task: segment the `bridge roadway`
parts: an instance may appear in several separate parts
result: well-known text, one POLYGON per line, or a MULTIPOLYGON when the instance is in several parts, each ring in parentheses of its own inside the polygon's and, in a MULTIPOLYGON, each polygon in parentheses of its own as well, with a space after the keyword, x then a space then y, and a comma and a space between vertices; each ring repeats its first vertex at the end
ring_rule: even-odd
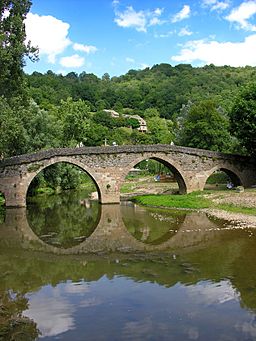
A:
POLYGON ((235 185, 242 185, 246 188, 256 184, 256 160, 246 156, 227 154, 206 150, 191 148, 168 145, 127 145, 123 146, 90 147, 76 148, 63 148, 46 150, 35 153, 22 155, 0 160, 0 191, 4 194, 7 207, 26 207, 26 196, 30 184, 37 174, 47 167, 60 162, 64 162, 75 165, 90 175, 96 186, 99 194, 99 199, 102 204, 116 203, 120 203, 120 188, 130 170, 137 164, 142 161, 148 159, 153 159, 158 161, 168 167, 174 174, 179 186, 179 193, 183 194, 195 191, 203 190, 207 179, 211 174, 217 170, 221 170, 227 173, 235 185))

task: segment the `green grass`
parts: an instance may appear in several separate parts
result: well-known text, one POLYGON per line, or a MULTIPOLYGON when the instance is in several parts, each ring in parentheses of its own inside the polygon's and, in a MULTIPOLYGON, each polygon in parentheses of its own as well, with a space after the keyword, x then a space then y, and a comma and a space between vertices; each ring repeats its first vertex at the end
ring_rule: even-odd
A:
POLYGON ((134 190, 136 186, 136 185, 133 184, 135 183, 127 183, 123 184, 120 191, 122 192, 120 193, 129 193, 134 192, 134 190))
MULTIPOLYGON (((135 202, 142 205, 172 208, 187 209, 201 209, 206 208, 219 209, 224 210, 230 212, 246 214, 252 215, 256 215, 256 208, 252 208, 237 206, 230 204, 217 204, 213 202, 209 199, 205 197, 206 194, 217 193, 215 189, 214 191, 194 192, 189 194, 183 195, 155 195, 137 196, 133 198, 135 202)), ((219 197, 224 196, 220 190, 219 197)))
POLYGON ((211 205, 211 201, 198 193, 199 192, 196 192, 185 195, 154 195, 140 196, 136 196, 133 200, 139 204, 151 206, 159 206, 177 208, 196 209, 205 208, 209 208, 211 205))
POLYGON ((55 190, 49 187, 41 187, 37 189, 36 190, 36 195, 51 195, 55 193, 55 190))

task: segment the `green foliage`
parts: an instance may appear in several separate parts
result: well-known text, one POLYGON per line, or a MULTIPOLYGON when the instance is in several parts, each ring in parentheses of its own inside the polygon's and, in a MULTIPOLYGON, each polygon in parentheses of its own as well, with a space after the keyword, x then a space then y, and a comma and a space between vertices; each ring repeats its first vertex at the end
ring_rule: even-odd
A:
POLYGON ((130 127, 134 129, 138 128, 140 127, 140 123, 139 122, 136 118, 130 117, 126 117, 125 119, 125 123, 124 121, 126 127, 130 127))
POLYGON ((48 187, 55 191, 62 190, 66 190, 78 188, 81 183, 84 179, 83 177, 83 173, 78 167, 65 163, 58 163, 46 168, 35 177, 29 187, 28 195, 30 196, 36 193, 40 192, 38 188, 46 188, 48 187))
POLYGON ((89 123, 89 111, 90 109, 86 103, 82 100, 74 101, 70 97, 65 100, 61 100, 60 105, 57 110, 59 119, 62 123, 63 130, 62 133, 62 146, 76 146, 76 144, 81 142, 85 144, 86 138, 86 134, 88 129, 89 123))
POLYGON ((153 144, 152 136, 149 134, 145 134, 138 131, 139 130, 134 130, 131 135, 131 140, 132 144, 153 144))
POLYGON ((148 118, 147 123, 150 135, 154 144, 167 144, 171 143, 174 137, 174 135, 169 131, 169 127, 166 120, 158 117, 153 117, 149 119, 148 118))
POLYGON ((26 130, 23 125, 22 118, 19 113, 16 114, 15 112, 7 102, 6 98, 0 97, 0 132, 1 130, 0 139, 0 154, 4 156, 14 155, 21 154, 26 150, 26 146, 28 142, 28 136, 26 130))
POLYGON ((231 111, 231 129, 234 135, 238 138, 240 143, 246 150, 250 154, 256 155, 256 83, 252 83, 242 89, 240 93, 236 99, 233 107, 231 111))
POLYGON ((224 172, 218 172, 213 174, 207 179, 206 183, 209 184, 226 184, 229 180, 230 182, 230 179, 228 175, 224 172))
POLYGON ((104 141, 108 138, 109 131, 108 128, 99 124, 97 124, 92 121, 89 124, 86 134, 86 139, 84 145, 89 146, 99 146, 104 145, 104 141))
POLYGON ((35 340, 40 336, 40 331, 38 330, 37 325, 33 320, 23 315, 23 311, 28 310, 28 300, 23 293, 16 293, 14 294, 7 290, 1 290, 0 293, 0 340, 8 340, 31 341, 35 340))
POLYGON ((143 117, 146 119, 157 117, 161 116, 160 115, 159 111, 155 108, 147 108, 144 112, 143 117))
POLYGON ((178 125, 179 129, 178 136, 178 143, 182 145, 197 148, 207 149, 226 152, 230 150, 232 146, 232 140, 228 131, 229 125, 228 119, 222 112, 213 100, 205 100, 196 104, 192 104, 184 117, 178 118, 178 125))
MULTIPOLYGON (((238 140, 230 134, 228 114, 241 85, 253 79, 256 73, 253 67, 238 68, 207 66, 200 68, 194 68, 190 65, 178 65, 174 67, 168 64, 159 64, 141 71, 131 70, 125 75, 111 78, 106 73, 101 79, 92 74, 71 72, 65 76, 55 74, 50 70, 43 74, 36 72, 25 77, 29 87, 29 94, 24 80, 19 82, 22 92, 9 91, 0 98, 0 154, 5 157, 55 147, 74 147, 81 144, 87 146, 98 146, 115 142, 119 145, 126 144, 145 144, 174 143, 192 147, 229 152, 242 152, 241 145, 247 148, 255 149, 251 143, 250 136, 254 136, 253 110, 249 110, 245 120, 240 125, 236 125, 241 117, 237 104, 231 116, 233 134, 241 140, 245 137, 238 150, 238 140), (148 133, 138 132, 139 123, 134 114, 144 117, 147 122, 148 133), (121 115, 117 118, 111 117, 104 109, 114 109, 121 115), (34 100, 24 100, 25 92, 34 100), (240 127, 245 127, 245 131, 240 133, 240 127)), ((13 20, 19 20, 19 42, 23 52, 19 54, 21 60, 32 51, 24 42, 23 21, 29 8, 29 1, 19 1, 4 1, 3 9, 13 4, 13 15, 5 22, 2 13, 1 19, 5 26, 13 20)), ((7 79, 4 71, 0 76, 0 87, 7 79)), ((23 61, 17 67, 22 72, 23 61)), ((6 53, 2 45, 1 53, 6 53)), ((11 76, 9 82, 16 80, 11 76)), ((253 105, 252 99, 249 105, 253 105)))
POLYGON ((120 118, 112 118, 110 114, 110 113, 102 111, 98 112, 93 115, 93 121, 96 123, 109 128, 119 127, 125 124, 124 123, 120 118))
POLYGON ((3 194, 0 192, 0 204, 1 206, 4 202, 5 201, 4 198, 3 194))
POLYGON ((25 27, 24 21, 31 5, 31 1, 27 0, 2 0, 0 4, 0 68, 1 72, 0 81, 0 96, 4 96, 9 100, 21 96, 23 100, 27 100, 27 96, 25 84, 24 82, 23 67, 25 63, 24 56, 28 56, 33 60, 37 60, 37 50, 31 47, 30 44, 25 42, 26 38, 25 27))

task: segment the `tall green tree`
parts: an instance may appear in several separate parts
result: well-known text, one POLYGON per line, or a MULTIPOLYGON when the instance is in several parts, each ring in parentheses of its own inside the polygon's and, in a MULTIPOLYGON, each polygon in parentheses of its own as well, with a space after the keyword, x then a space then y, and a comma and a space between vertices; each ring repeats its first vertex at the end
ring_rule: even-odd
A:
POLYGON ((196 104, 192 104, 188 109, 185 116, 179 121, 178 119, 179 129, 178 135, 179 137, 177 142, 182 145, 196 148, 209 149, 209 150, 226 152, 231 151, 233 140, 229 132, 229 121, 213 100, 204 100, 196 104))
POLYGON ((231 130, 234 135, 239 139, 241 146, 245 148, 247 152, 252 155, 256 155, 256 83, 252 83, 243 88, 243 89, 237 97, 231 111, 231 130))
POLYGON ((170 132, 169 127, 167 123, 167 120, 159 118, 160 117, 153 117, 147 120, 147 124, 149 131, 149 133, 154 144, 167 144, 171 143, 174 137, 174 135, 170 132))
POLYGON ((25 64, 25 58, 26 56, 34 60, 38 59, 37 49, 32 47, 26 40, 25 24, 24 22, 31 5, 31 1, 27 0, 1 0, 0 5, 0 68, 1 72, 0 77, 0 96, 2 95, 8 99, 19 96, 21 96, 23 101, 27 97, 24 85, 24 77, 23 68, 25 64))
POLYGON ((0 132, 1 130, 0 137, 0 156, 4 157, 21 154, 25 152, 29 141, 28 135, 23 123, 22 116, 20 115, 20 111, 16 112, 9 104, 6 99, 2 96, 0 99, 0 132))

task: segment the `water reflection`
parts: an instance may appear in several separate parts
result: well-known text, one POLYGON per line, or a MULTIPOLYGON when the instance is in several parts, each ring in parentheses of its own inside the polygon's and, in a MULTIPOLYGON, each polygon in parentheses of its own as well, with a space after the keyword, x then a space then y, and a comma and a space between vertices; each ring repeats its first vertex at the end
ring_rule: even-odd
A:
POLYGON ((161 244, 165 242, 176 234, 181 227, 187 214, 186 212, 182 211, 175 211, 159 210, 147 208, 142 207, 132 203, 126 202, 121 207, 121 212, 123 219, 125 225, 128 231, 138 240, 144 243, 153 245, 157 245, 161 244))
POLYGON ((86 216, 87 209, 82 208, 83 219, 69 213, 55 217, 54 210, 51 214, 43 210, 39 214, 39 219, 34 220, 25 208, 6 209, 5 223, 1 225, 0 233, 5 237, 1 241, 6 243, 6 237, 10 236, 9 243, 19 243, 24 248, 50 252, 58 254, 96 253, 109 252, 122 252, 167 251, 196 246, 200 248, 208 244, 215 243, 236 236, 244 237, 252 234, 250 229, 239 229, 225 222, 209 218, 205 213, 168 211, 144 208, 125 204, 126 205, 101 205, 100 217, 95 214, 94 222, 98 218, 98 224, 88 238, 84 236, 85 230, 89 220, 86 216), (73 218, 73 220, 65 222, 65 216, 73 218), (80 219, 85 228, 79 229, 80 219), (36 221, 40 221, 36 229, 33 225, 36 221), (63 244, 56 244, 57 237, 63 244), (77 225, 70 223, 77 220, 77 225), (84 234, 77 237, 77 233, 84 234), (30 216, 30 222, 26 218, 30 216), (33 223, 31 229, 31 220, 33 223), (59 248, 63 245, 66 247, 59 248))
MULTIPOLYGON (((168 254, 109 255, 108 257, 101 257, 78 255, 60 256, 16 250, 16 254, 8 248, 0 249, 0 264, 3 275, 0 284, 0 292, 7 290, 17 297, 17 293, 22 293, 25 304, 20 306, 20 314, 28 317, 28 322, 33 320, 45 340, 53 340, 57 336, 62 340, 79 340, 86 334, 88 340, 140 340, 144 339, 155 340, 170 340, 170 335, 176 340, 251 340, 255 337, 256 288, 246 288, 246 283, 256 282, 256 262, 249 262, 245 278, 239 271, 246 263, 242 253, 249 248, 249 256, 255 256, 255 241, 249 246, 247 239, 241 241, 227 240, 219 245, 212 245, 202 249, 194 248, 178 252, 175 259, 168 254), (224 246, 229 250, 233 248, 236 244, 236 251, 226 253, 224 246)), ((32 325, 31 336, 37 330, 32 325)), ((0 320, 0 333, 4 329, 0 320)), ((1 301, 2 306, 9 302, 1 301)))
POLYGON ((0 340, 21 340, 19 341, 35 340, 39 336, 40 332, 35 321, 24 314, 25 310, 28 309, 28 300, 23 293, 14 293, 9 290, 6 290, 0 287, 0 340))
POLYGON ((35 234, 49 245, 54 245, 58 247, 67 248, 71 247, 80 243, 90 236, 95 229, 98 223, 100 215, 100 207, 97 201, 93 201, 89 200, 89 192, 84 190, 78 191, 66 191, 57 195, 36 197, 31 200, 27 208, 27 217, 29 225, 35 234))
MULTIPOLYGON (((103 205, 98 224, 90 236, 77 245, 61 248, 50 244, 47 239, 40 239, 38 235, 31 228, 28 221, 29 213, 24 209, 6 209, 4 224, 0 224, 0 339, 24 340, 37 340, 39 333, 42 340, 79 340, 84 339, 97 340, 254 340, 256 336, 256 238, 251 229, 238 228, 230 223, 211 219, 204 214, 195 212, 175 212, 142 208, 125 203, 124 205, 103 205), (17 331, 19 339, 13 336, 17 331)), ((56 220, 53 213, 49 214, 50 201, 43 208, 39 208, 40 221, 51 221, 43 213, 56 220)), ((59 211, 59 220, 63 219, 63 212, 59 211)), ((73 206, 69 201, 66 209, 73 206)))

